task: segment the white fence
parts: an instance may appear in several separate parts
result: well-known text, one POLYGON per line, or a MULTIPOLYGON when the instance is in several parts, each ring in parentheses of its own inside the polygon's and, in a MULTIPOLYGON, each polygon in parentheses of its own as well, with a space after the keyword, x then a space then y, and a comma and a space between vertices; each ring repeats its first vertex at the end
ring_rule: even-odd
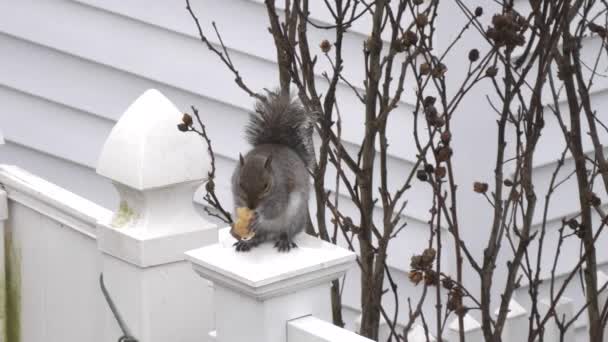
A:
MULTIPOLYGON (((199 216, 192 202, 193 193, 204 181, 210 166, 198 135, 179 133, 175 126, 181 120, 181 112, 159 92, 150 89, 132 104, 113 129, 101 153, 97 172, 113 181, 121 199, 119 211, 112 213, 14 166, 0 165, 0 229, 0 253, 6 256, 6 263, 0 263, 0 278, 6 297, 0 296, 3 341, 18 342, 61 341, 116 341, 123 335, 99 288, 99 275, 103 273, 107 288, 132 335, 142 342, 181 341, 255 342, 370 341, 360 336, 327 323, 330 314, 329 283, 345 274, 355 263, 355 254, 345 249, 305 235, 298 236, 299 248, 287 254, 278 254, 268 245, 245 254, 235 253, 231 235, 199 216)), ((527 332, 527 313, 518 303, 512 303, 503 341, 523 341, 527 332)), ((465 327, 468 342, 483 341, 479 323, 466 315, 465 327)), ((408 332, 409 342, 427 341, 427 335, 419 325, 408 332)), ((573 317, 573 304, 564 298, 556 308, 560 316, 573 317)), ((560 341, 557 325, 550 323, 543 341, 552 342, 560 341)), ((446 331, 448 341, 458 341, 457 324, 451 323, 446 331)), ((381 341, 389 339, 390 331, 385 323, 381 328, 381 341)), ((572 334, 564 341, 573 341, 572 334)))

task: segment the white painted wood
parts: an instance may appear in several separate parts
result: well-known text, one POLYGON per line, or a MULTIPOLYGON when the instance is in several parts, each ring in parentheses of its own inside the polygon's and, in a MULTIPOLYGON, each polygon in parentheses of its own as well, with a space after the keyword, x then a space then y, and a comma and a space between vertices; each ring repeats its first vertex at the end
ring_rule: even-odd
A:
POLYGON ((302 318, 296 319, 288 322, 287 327, 287 342, 370 342, 371 340, 362 336, 341 328, 312 316, 307 316, 302 318))
MULTIPOLYGON (((525 308, 513 299, 510 300, 508 307, 507 319, 503 329, 502 339, 506 341, 523 341, 527 340, 528 334, 528 319, 525 308)), ((493 314, 498 315, 498 309, 493 314)))
POLYGON ((142 94, 127 110, 112 130, 104 145, 97 166, 97 172, 101 175, 134 189, 140 190, 167 186, 179 183, 205 179, 210 169, 210 158, 204 154, 196 153, 187 147, 196 146, 202 143, 201 137, 195 134, 186 134, 177 130, 176 125, 181 122, 182 114, 173 103, 157 90, 151 89, 142 94))
POLYGON ((410 330, 408 332, 408 340, 412 342, 435 342, 436 340, 433 335, 429 332, 428 331, 428 336, 423 326, 419 324, 414 324, 410 330))
POLYGON ((214 283, 214 295, 216 306, 216 333, 218 342, 228 342, 245 340, 257 342, 277 342, 286 340, 287 321, 309 315, 316 315, 328 309, 329 296, 328 285, 330 281, 341 276, 354 264, 355 254, 336 246, 303 234, 298 235, 295 241, 299 247, 287 254, 278 253, 270 243, 266 243, 245 254, 236 252, 232 245, 235 241, 225 229, 218 244, 186 252, 187 256, 198 274, 214 283))
MULTIPOLYGON (((191 271, 183 256, 186 250, 218 241, 216 227, 199 216, 192 201, 193 194, 206 178, 210 165, 209 158, 193 155, 193 147, 201 144, 200 137, 178 131, 176 126, 181 120, 182 114, 166 97, 156 90, 148 90, 131 105, 112 130, 102 150, 97 169, 98 173, 112 180, 120 196, 120 206, 111 219, 98 222, 99 237, 98 248, 102 253, 102 269, 109 289, 116 302, 121 304, 119 308, 133 335, 143 341, 165 341, 175 339, 178 335, 180 341, 199 341, 205 338, 211 327, 211 288, 191 271)), ((107 309, 104 314, 103 340, 115 340, 121 336, 113 316, 107 309)))
MULTIPOLYGON (((464 314, 463 321, 465 341, 470 342, 480 342, 484 341, 483 333, 481 329, 481 324, 474 318, 469 314, 464 314)), ((447 329, 446 334, 447 341, 454 342, 460 341, 460 335, 459 320, 456 316, 449 324, 447 329)))
MULTIPOLYGON (((567 324, 574 317, 574 303, 572 299, 565 297, 561 297, 553 307, 554 317, 550 318, 545 326, 544 341, 575 341, 575 330, 572 328, 566 330, 562 340, 560 331, 556 321, 557 319, 563 325, 567 324)), ((539 301, 539 311, 542 318, 546 315, 552 307, 552 302, 548 297, 539 301)))

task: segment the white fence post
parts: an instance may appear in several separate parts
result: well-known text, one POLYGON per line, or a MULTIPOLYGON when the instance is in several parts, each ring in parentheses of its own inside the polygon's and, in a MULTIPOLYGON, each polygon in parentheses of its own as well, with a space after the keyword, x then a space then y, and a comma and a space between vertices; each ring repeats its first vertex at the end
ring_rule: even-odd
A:
MULTIPOLYGON (((561 322, 565 324, 574 317, 574 308, 572 299, 562 296, 557 302, 554 308, 555 318, 551 318, 549 320, 545 325, 544 336, 543 340, 549 342, 560 342, 560 331, 555 320, 556 317, 561 322)), ((551 299, 544 299, 539 301, 539 312, 543 318, 548 313, 551 308, 551 299)), ((565 333, 563 341, 575 341, 575 333, 574 326, 571 326, 565 333)))
MULTIPOLYGON (((463 318, 464 332, 466 342, 480 342, 484 341, 483 333, 481 328, 481 324, 470 315, 466 314, 463 318)), ((460 342, 459 333, 459 320, 457 316, 453 321, 449 324, 447 334, 447 340, 450 342, 460 342)), ((503 341, 511 342, 507 340, 503 341)))
POLYGON ((284 342, 288 339, 286 333, 289 321, 311 315, 319 316, 330 300, 329 285, 331 280, 341 277, 354 263, 356 257, 354 253, 303 233, 297 236, 295 242, 300 246, 287 253, 280 253, 269 243, 265 243, 246 253, 235 251, 233 245, 235 241, 228 232, 228 228, 220 231, 220 243, 187 252, 188 257, 197 273, 214 283, 216 323, 216 342, 284 342))
MULTIPOLYGON (((211 165, 202 139, 194 134, 179 132, 176 126, 181 120, 182 113, 157 90, 148 90, 130 106, 115 126, 105 143, 98 163, 97 172, 112 180, 120 196, 120 207, 110 222, 101 222, 98 227, 98 246, 102 254, 102 268, 106 285, 131 333, 142 342, 191 341, 203 341, 212 322, 211 289, 193 274, 183 254, 186 250, 217 242, 217 227, 199 217, 192 200, 195 191, 204 181, 211 165)), ((115 341, 122 335, 110 310, 106 309, 104 315, 103 342, 115 341)))
POLYGON ((423 326, 419 324, 414 324, 410 330, 408 332, 408 341, 413 342, 435 342, 436 340, 434 336, 430 332, 425 332, 425 330, 423 326))
MULTIPOLYGON (((502 338, 503 341, 526 341, 528 336, 528 318, 526 315, 526 310, 518 303, 512 298, 508 306, 508 312, 506 321, 503 329, 502 338)), ((500 309, 496 309, 495 315, 498 315, 500 309)))

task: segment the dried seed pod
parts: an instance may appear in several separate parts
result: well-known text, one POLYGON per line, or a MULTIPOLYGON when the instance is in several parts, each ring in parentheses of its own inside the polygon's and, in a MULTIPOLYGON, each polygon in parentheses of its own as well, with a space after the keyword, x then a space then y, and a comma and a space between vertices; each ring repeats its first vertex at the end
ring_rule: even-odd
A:
POLYGON ((436 158, 438 162, 444 162, 450 159, 451 155, 452 156, 452 149, 446 146, 443 146, 438 149, 436 158))
POLYGON ((445 177, 446 175, 446 168, 442 166, 438 166, 435 170, 435 176, 439 179, 441 179, 445 177))
POLYGON ((476 17, 479 17, 483 15, 483 8, 480 6, 479 6, 475 9, 474 13, 476 17))
POLYGON ((471 62, 474 62, 478 60, 480 56, 479 50, 475 49, 473 49, 469 51, 468 57, 471 62))
POLYGON ((441 135, 441 141, 446 145, 450 143, 452 137, 450 131, 445 130, 441 135))
POLYGON ((426 108, 431 106, 435 106, 434 105, 436 101, 436 98, 432 96, 426 96, 423 101, 423 106, 426 108))
POLYGON ((420 71, 421 75, 427 75, 431 72, 431 68, 430 64, 425 62, 420 65, 420 71))
POLYGON ((187 132, 189 129, 188 125, 185 124, 185 123, 181 123, 177 125, 178 130, 183 132, 187 132))
POLYGON ((427 270, 424 274, 424 280, 426 285, 429 286, 437 286, 439 282, 439 280, 437 274, 434 270, 427 270))
POLYGON ((413 270, 409 272, 408 277, 410 281, 416 285, 417 285, 422 281, 423 277, 422 273, 419 271, 415 271, 413 270))
POLYGON ((503 182, 503 183, 506 187, 510 187, 514 185, 513 181, 509 179, 505 179, 503 182))
POLYGON ((418 40, 418 37, 416 33, 412 31, 409 30, 405 32, 402 39, 405 47, 408 48, 417 44, 418 40))
POLYGON ((328 53, 331 49, 331 44, 328 40, 324 39, 320 44, 320 47, 323 53, 328 53))
POLYGON ((479 182, 474 182, 473 188, 475 192, 480 193, 482 194, 487 192, 489 188, 489 186, 487 183, 479 182))
POLYGON ((448 277, 446 277, 442 279, 442 285, 445 289, 450 290, 455 286, 455 285, 454 281, 450 278, 448 277))
POLYGON ((486 76, 492 78, 496 76, 498 72, 498 68, 495 66, 491 66, 486 69, 486 76))
POLYGON ((428 180, 428 176, 425 170, 418 170, 416 174, 416 177, 421 181, 426 182, 428 180))
POLYGON ((182 121, 185 125, 190 126, 194 125, 193 124, 193 120, 191 116, 189 114, 185 113, 184 113, 182 117, 182 121))
POLYGON ((428 249, 425 249, 422 255, 422 262, 423 262, 425 266, 429 266, 430 267, 434 261, 436 256, 436 252, 435 249, 431 248, 426 248, 428 249))
POLYGON ((427 14, 421 13, 417 15, 415 21, 417 26, 421 28, 425 27, 428 23, 429 22, 427 14))

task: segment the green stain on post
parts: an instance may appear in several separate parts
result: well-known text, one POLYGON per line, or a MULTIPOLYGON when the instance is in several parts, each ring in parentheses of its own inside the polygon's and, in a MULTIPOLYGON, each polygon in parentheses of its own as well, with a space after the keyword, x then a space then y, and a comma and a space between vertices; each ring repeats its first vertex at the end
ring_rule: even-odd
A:
POLYGON ((6 280, 5 285, 6 295, 5 299, 6 303, 6 330, 4 333, 6 337, 6 341, 15 342, 19 342, 21 334, 21 259, 20 252, 13 239, 13 233, 9 227, 6 227, 5 242, 6 280))
POLYGON ((111 225, 117 228, 121 228, 123 227, 132 221, 136 220, 138 215, 128 204, 124 199, 120 203, 119 209, 114 216, 111 225))

